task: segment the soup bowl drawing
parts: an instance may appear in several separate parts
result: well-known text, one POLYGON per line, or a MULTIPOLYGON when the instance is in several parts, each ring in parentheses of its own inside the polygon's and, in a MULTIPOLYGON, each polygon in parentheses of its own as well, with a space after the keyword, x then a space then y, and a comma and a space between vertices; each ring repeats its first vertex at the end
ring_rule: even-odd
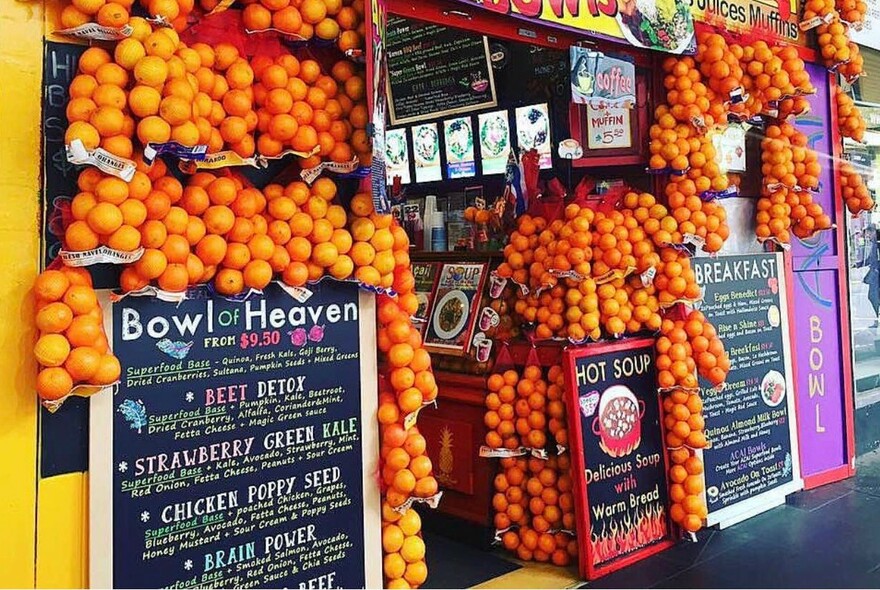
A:
POLYGON ((609 456, 618 458, 626 456, 633 452, 639 445, 641 441, 641 420, 644 415, 645 407, 644 402, 637 399, 633 393, 628 387, 621 385, 615 385, 605 390, 601 396, 599 403, 598 412, 592 423, 592 433, 600 437, 599 446, 609 456))

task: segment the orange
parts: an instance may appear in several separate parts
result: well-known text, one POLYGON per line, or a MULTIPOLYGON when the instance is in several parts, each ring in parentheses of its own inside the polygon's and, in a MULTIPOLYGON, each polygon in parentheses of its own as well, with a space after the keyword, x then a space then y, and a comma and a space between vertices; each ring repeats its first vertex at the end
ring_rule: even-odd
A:
POLYGON ((274 27, 286 33, 293 34, 302 33, 303 26, 301 13, 295 6, 288 6, 276 12, 272 16, 271 20, 274 27))
POLYGON ((309 278, 308 271, 308 267, 302 262, 294 261, 289 264, 282 274, 282 280, 287 284, 293 286, 300 286, 305 285, 309 278))
POLYGON ((98 234, 94 232, 86 221, 75 221, 66 229, 64 241, 66 248, 73 251, 87 251, 97 248, 99 244, 99 238, 98 234))
POLYGON ((60 17, 62 28, 74 28, 91 22, 90 15, 82 12, 72 5, 68 5, 63 8, 60 17))
POLYGON ((68 103, 66 109, 66 115, 69 122, 72 123, 78 121, 88 122, 92 115, 98 108, 94 101, 87 97, 72 98, 68 103))
POLYGON ((87 74, 79 74, 73 78, 68 88, 68 94, 71 99, 76 98, 87 98, 91 97, 98 85, 97 81, 94 76, 87 74))
POLYGON ((258 31, 270 28, 272 23, 272 13, 259 3, 254 3, 246 6, 242 13, 242 21, 247 31, 258 31))
MULTIPOLYGON (((79 73, 94 75, 98 68, 102 65, 113 62, 111 56, 105 49, 97 47, 90 47, 81 54, 78 64, 79 73)), ((81 11, 87 14, 95 14, 104 3, 102 0, 76 0, 72 4, 81 11)))
POLYGON ((399 527, 393 524, 389 524, 384 527, 382 533, 382 542, 383 550, 387 553, 392 553, 400 550, 403 545, 405 535, 399 527))
POLYGON ((185 263, 190 252, 189 242, 186 238, 180 235, 176 235, 172 234, 167 236, 165 242, 160 249, 165 256, 169 263, 176 263, 181 264, 185 263))
POLYGON ((127 24, 129 20, 129 13, 123 6, 114 2, 109 2, 103 6, 98 10, 96 22, 103 26, 119 28, 127 24))
POLYGON ((166 121, 156 115, 143 118, 137 125, 136 133, 138 138, 142 144, 153 143, 163 143, 169 141, 171 137, 171 127, 166 121))
POLYGON ((224 259, 227 249, 227 242, 219 235, 207 235, 196 245, 196 254, 201 259, 204 264, 209 266, 218 264, 224 259))
POLYGON ((233 269, 226 268, 219 271, 215 278, 215 287, 218 293, 222 295, 234 295, 243 291, 244 287, 244 280, 241 272, 233 269))
POLYGON ((189 274, 185 264, 186 257, 183 257, 184 263, 169 263, 158 279, 158 286, 165 291, 174 292, 179 292, 184 291, 189 283, 189 274))
POLYGON ((39 338, 33 349, 34 355, 39 364, 44 367, 57 367, 63 365, 70 352, 70 345, 67 339, 62 334, 45 334, 39 338))
POLYGON ((232 227, 236 217, 229 207, 221 205, 213 205, 204 212, 203 219, 208 233, 221 235, 227 233, 232 227))
MULTIPOLYGON (((148 55, 138 61, 134 68, 134 77, 140 83, 149 86, 156 87, 162 85, 165 81, 168 75, 168 67, 165 61, 161 57, 154 55, 148 55)), ((150 49, 148 45, 147 52, 149 53, 150 49)))
POLYGON ((406 562, 411 564, 424 559, 425 551, 425 545, 422 539, 417 536, 408 536, 405 540, 403 546, 400 551, 400 554, 406 562))
POLYGON ((65 143, 70 145, 74 139, 82 142, 84 147, 88 150, 93 150, 99 146, 100 142, 100 133, 90 124, 83 121, 75 121, 69 125, 65 134, 65 143))
POLYGON ((248 241, 247 246, 253 259, 268 261, 274 253, 274 243, 270 237, 264 234, 259 234, 254 236, 248 241))
MULTIPOLYGON (((399 553, 395 552, 391 552, 386 554, 383 559, 383 572, 389 581, 387 585, 390 589, 392 582, 397 582, 402 581, 408 563, 403 559, 399 553)), ((408 583, 405 587, 409 587, 408 583)))
POLYGON ((323 0, 304 0, 300 6, 300 10, 303 20, 308 23, 314 25, 320 23, 327 15, 327 8, 323 0))
POLYGON ((245 267, 243 273, 244 284, 248 287, 261 290, 267 286, 272 279, 273 275, 273 270, 269 263, 263 260, 251 260, 245 267))
POLYGON ((74 285, 68 289, 63 299, 64 304, 76 315, 82 315, 87 314, 98 307, 98 303, 96 295, 94 291, 91 287, 82 285, 74 285))
POLYGON ((60 333, 65 331, 70 325, 73 319, 73 312, 65 303, 55 302, 47 305, 38 311, 35 319, 35 323, 38 329, 44 333, 60 333))
MULTIPOLYGON (((321 68, 317 61, 309 59, 301 61, 300 66, 300 72, 299 77, 307 84, 311 85, 315 83, 321 74, 321 68)), ((314 2, 321 2, 321 0, 314 0, 314 2)), ((323 19, 323 15, 322 17, 319 20, 323 19)))
POLYGON ((138 229, 130 225, 122 225, 107 238, 107 246, 115 250, 126 252, 132 252, 136 250, 140 247, 141 235, 138 229))
POLYGON ((213 205, 230 205, 235 199, 237 195, 237 187, 232 179, 224 177, 214 179, 211 183, 207 185, 206 189, 210 200, 213 205))
POLYGON ((69 374, 65 369, 58 367, 42 369, 37 376, 36 385, 36 390, 40 398, 46 400, 56 400, 61 398, 68 394, 73 387, 73 381, 69 374))
POLYGON ((121 368, 118 360, 113 354, 102 354, 98 369, 91 378, 89 382, 96 385, 109 385, 118 381, 121 373, 121 368))
POLYGON ((134 264, 134 268, 140 277, 149 280, 158 278, 165 270, 167 266, 167 259, 164 253, 158 249, 150 248, 144 251, 140 259, 134 264))
POLYGON ((121 210, 115 205, 106 202, 99 203, 92 208, 86 216, 86 220, 90 228, 98 234, 110 234, 117 230, 123 223, 123 216, 121 210))
POLYGON ((64 295, 70 284, 70 282, 63 272, 55 270, 47 270, 40 274, 37 278, 34 284, 34 290, 36 297, 44 301, 51 302, 60 300, 64 295))
POLYGON ((102 361, 102 355, 95 349, 89 346, 83 346, 72 349, 64 364, 67 371, 75 382, 84 382, 92 379, 101 367, 102 361))

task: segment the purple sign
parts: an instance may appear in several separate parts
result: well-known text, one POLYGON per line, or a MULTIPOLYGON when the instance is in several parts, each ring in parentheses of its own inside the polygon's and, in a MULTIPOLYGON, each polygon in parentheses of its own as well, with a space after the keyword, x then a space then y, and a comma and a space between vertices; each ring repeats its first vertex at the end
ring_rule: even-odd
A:
POLYGON ((843 383, 841 348, 841 330, 839 314, 839 271, 829 270, 795 272, 793 289, 795 337, 793 343, 796 365, 796 386, 799 440, 802 476, 806 478, 848 464, 845 405, 849 403, 843 383))
MULTIPOLYGON (((819 177, 820 185, 819 192, 813 194, 813 201, 821 205, 826 214, 835 222, 833 160, 831 144, 829 87, 828 72, 824 67, 808 63, 806 67, 813 85, 818 89, 817 93, 808 97, 810 108, 809 113, 795 120, 795 127, 808 137, 810 147, 817 152, 822 171, 819 177)), ((792 253, 795 258, 806 257, 814 258, 816 253, 820 251, 820 256, 833 256, 837 255, 836 228, 821 232, 804 242, 793 240, 792 253)), ((812 268, 816 268, 814 260, 812 268)))
MULTIPOLYGON (((837 237, 838 228, 825 231, 806 241, 794 240, 792 249, 794 278, 792 291, 793 301, 791 320, 795 327, 795 336, 792 344, 795 363, 796 392, 798 405, 798 427, 802 476, 806 478, 848 464, 845 403, 849 403, 844 385, 841 343, 848 335, 843 334, 840 319, 839 285, 840 277, 837 237)), ((813 199, 835 220, 833 159, 831 142, 829 85, 827 72, 822 66, 807 64, 807 70, 818 92, 809 98, 810 113, 796 120, 797 128, 808 136, 810 146, 817 151, 822 169, 819 192, 813 199)))

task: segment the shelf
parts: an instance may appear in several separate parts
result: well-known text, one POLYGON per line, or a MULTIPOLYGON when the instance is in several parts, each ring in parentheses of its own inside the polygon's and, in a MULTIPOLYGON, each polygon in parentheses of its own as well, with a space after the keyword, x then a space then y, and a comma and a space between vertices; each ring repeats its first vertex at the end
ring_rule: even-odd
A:
POLYGON ((410 259, 414 262, 483 262, 502 258, 504 254, 500 251, 476 251, 472 250, 464 251, 439 252, 421 251, 414 250, 410 252, 410 259))

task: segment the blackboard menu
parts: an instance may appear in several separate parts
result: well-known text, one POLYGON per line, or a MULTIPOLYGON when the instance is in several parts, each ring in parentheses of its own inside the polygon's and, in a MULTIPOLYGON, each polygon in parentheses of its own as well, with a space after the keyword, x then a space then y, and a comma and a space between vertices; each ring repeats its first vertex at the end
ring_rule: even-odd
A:
POLYGON ((666 469, 654 357, 654 339, 640 339, 611 344, 599 344, 568 350, 566 354, 567 402, 573 437, 572 459, 575 465, 576 505, 579 527, 581 573, 590 580, 669 546, 666 469))
POLYGON ((466 34, 459 30, 388 15, 386 38, 388 72, 388 83, 391 123, 398 125, 496 106, 495 84, 489 56, 488 40, 484 36, 466 34))
POLYGON ((79 191, 76 183, 81 168, 67 161, 64 138, 68 123, 66 115, 66 108, 69 101, 68 88, 71 81, 77 74, 79 57, 88 47, 84 45, 46 42, 44 50, 42 111, 43 145, 42 169, 43 175, 43 263, 48 266, 61 250, 61 240, 63 233, 61 218, 62 211, 79 191))
POLYGON ((707 437, 712 446, 703 453, 710 525, 727 519, 719 511, 784 486, 796 480, 797 458, 794 454, 795 440, 793 399, 787 359, 789 348, 786 324, 788 316, 781 254, 768 254, 692 259, 697 282, 704 286, 704 298, 701 310, 715 327, 730 357, 731 369, 724 388, 719 392, 701 379, 707 437))
POLYGON ((367 529, 378 528, 378 505, 364 506, 377 491, 365 474, 374 468, 363 459, 378 452, 364 440, 373 430, 375 390, 365 389, 360 380, 362 360, 359 336, 372 308, 360 308, 357 288, 325 280, 302 304, 273 283, 263 295, 238 302, 209 296, 205 289, 178 305, 149 297, 127 297, 113 305, 113 345, 125 371, 113 400, 107 446, 110 455, 112 518, 112 587, 130 588, 192 587, 358 588, 377 583, 364 570, 380 560, 367 529))

